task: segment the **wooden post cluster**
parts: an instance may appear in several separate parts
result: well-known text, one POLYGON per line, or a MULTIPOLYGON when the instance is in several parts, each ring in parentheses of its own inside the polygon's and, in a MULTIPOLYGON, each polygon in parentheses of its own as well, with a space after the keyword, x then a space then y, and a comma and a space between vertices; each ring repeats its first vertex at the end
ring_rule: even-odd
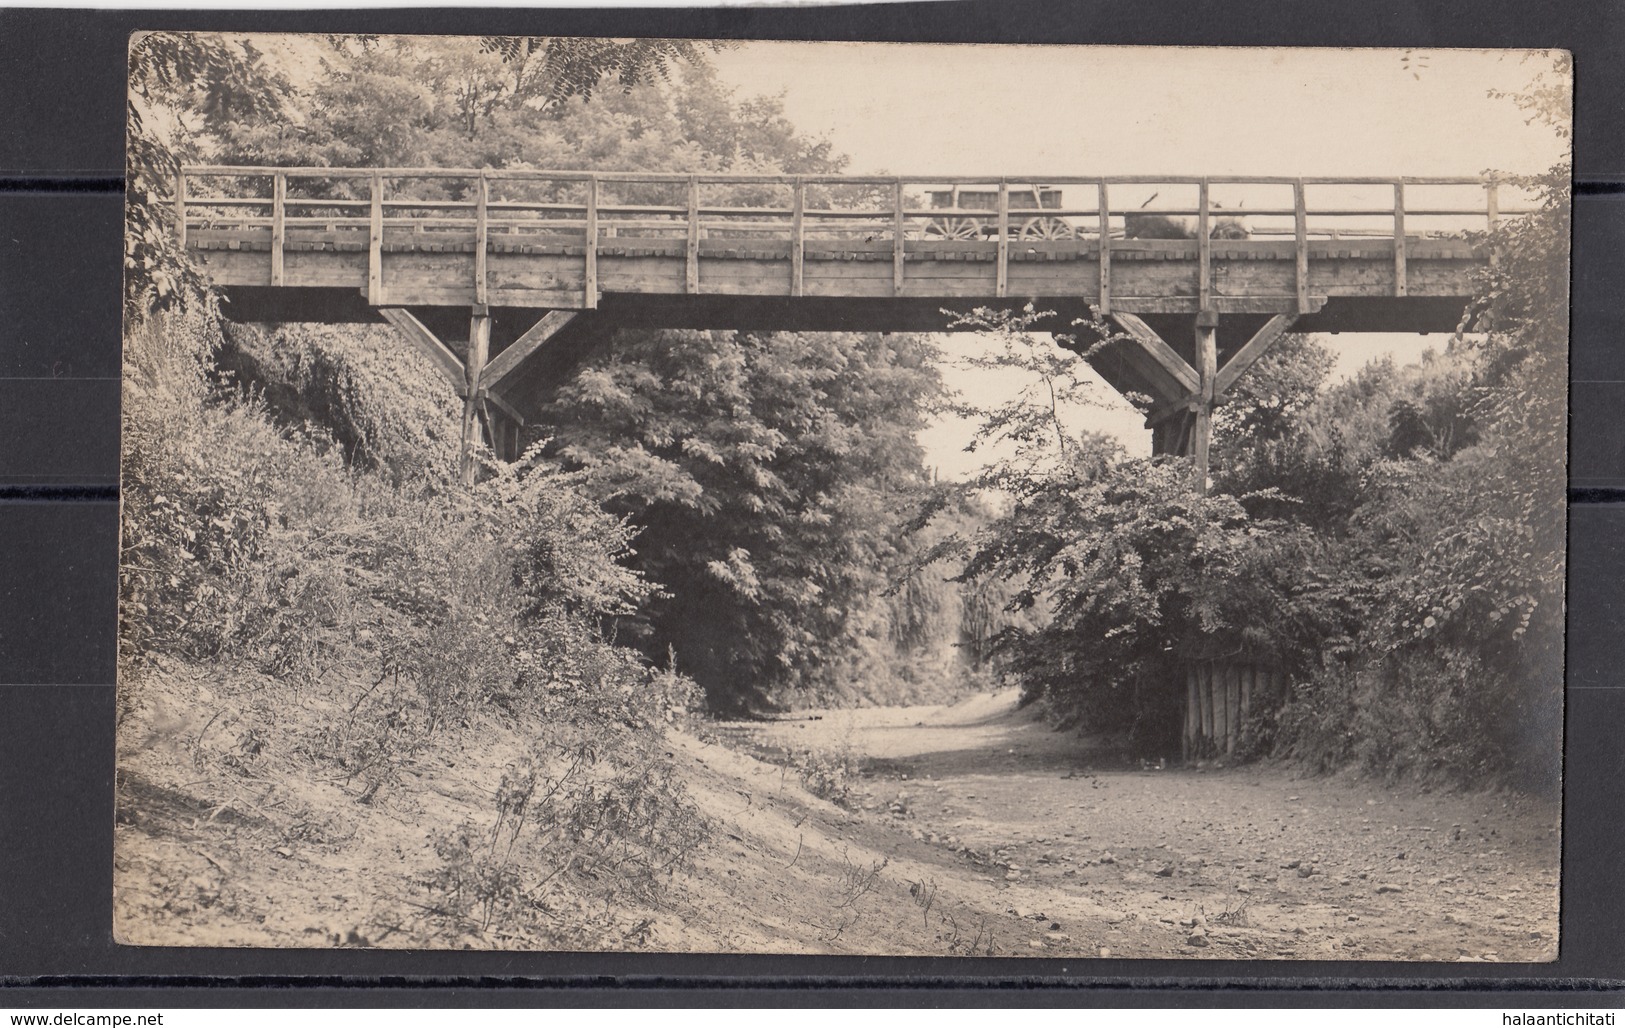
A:
POLYGON ((1182 752, 1187 761, 1234 755, 1238 747, 1245 749, 1252 739, 1252 717, 1254 710, 1279 705, 1285 698, 1285 678, 1280 672, 1253 664, 1218 661, 1199 661, 1187 665, 1182 742, 1182 752))

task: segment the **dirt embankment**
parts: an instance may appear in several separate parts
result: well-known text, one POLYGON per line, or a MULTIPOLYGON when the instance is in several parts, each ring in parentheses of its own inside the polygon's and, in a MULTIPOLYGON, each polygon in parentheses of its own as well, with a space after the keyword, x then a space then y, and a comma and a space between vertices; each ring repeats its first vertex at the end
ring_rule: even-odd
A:
POLYGON ((666 951, 1537 961, 1556 956, 1558 839, 1555 809, 1513 796, 1441 794, 1330 779, 1295 780, 1279 768, 1128 770, 1096 767, 1080 741, 1037 725, 1007 694, 978 697, 957 706, 812 713, 805 720, 708 726, 669 734, 672 758, 713 830, 693 869, 676 876, 659 902, 604 896, 483 927, 451 923, 434 908, 435 832, 492 817, 492 796, 523 743, 509 728, 486 724, 414 762, 397 785, 368 805, 290 744, 332 711, 313 701, 267 725, 256 713, 249 684, 223 685, 179 669, 149 684, 121 731, 115 918, 121 942, 164 945, 587 948, 666 951), (846 794, 844 808, 808 792, 806 781, 828 795, 846 794))

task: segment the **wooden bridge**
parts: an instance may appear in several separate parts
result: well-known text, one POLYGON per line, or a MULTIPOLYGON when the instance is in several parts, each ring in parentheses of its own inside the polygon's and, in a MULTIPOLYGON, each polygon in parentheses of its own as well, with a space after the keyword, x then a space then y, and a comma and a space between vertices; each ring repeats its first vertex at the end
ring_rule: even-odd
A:
POLYGON ((946 310, 1038 304, 1060 332, 1094 308, 1121 328, 1121 339, 1091 356, 1095 368, 1116 389, 1150 396, 1154 452, 1193 455, 1205 482, 1211 409, 1283 332, 1453 332, 1461 321, 1476 270, 1490 260, 1480 236, 1502 218, 1528 212, 1528 196, 1495 178, 994 177, 725 175, 471 169, 182 168, 174 193, 176 231, 182 244, 227 297, 229 316, 246 321, 387 321, 434 360, 464 401, 464 474, 473 477, 473 449, 482 436, 504 457, 516 456, 522 427, 549 385, 620 327, 864 331, 943 331, 951 326, 946 310))

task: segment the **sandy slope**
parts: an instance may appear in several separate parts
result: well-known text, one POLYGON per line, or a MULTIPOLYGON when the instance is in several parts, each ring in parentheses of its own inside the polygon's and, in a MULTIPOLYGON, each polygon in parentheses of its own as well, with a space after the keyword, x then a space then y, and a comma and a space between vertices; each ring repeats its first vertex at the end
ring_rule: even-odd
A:
POLYGON ((1275 766, 1201 771, 1095 769, 1080 741, 1037 725, 1006 693, 976 697, 955 706, 812 712, 804 720, 708 726, 668 737, 674 759, 715 830, 694 871, 676 878, 663 902, 541 911, 531 921, 458 932, 433 914, 424 882, 436 865, 429 835, 444 826, 489 816, 490 796, 520 741, 498 725, 481 725, 474 745, 427 755, 380 804, 358 805, 351 786, 323 778, 290 747, 277 747, 331 712, 313 701, 271 728, 264 754, 244 769, 225 762, 253 720, 248 693, 177 670, 149 689, 121 732, 120 810, 115 867, 117 937, 138 944, 555 948, 752 952, 1539 960, 1556 955, 1558 841, 1555 811, 1513 796, 1450 795, 1328 779, 1296 780, 1275 766), (756 758, 785 750, 841 755, 867 770, 855 779, 849 811, 807 793, 794 770, 756 758))

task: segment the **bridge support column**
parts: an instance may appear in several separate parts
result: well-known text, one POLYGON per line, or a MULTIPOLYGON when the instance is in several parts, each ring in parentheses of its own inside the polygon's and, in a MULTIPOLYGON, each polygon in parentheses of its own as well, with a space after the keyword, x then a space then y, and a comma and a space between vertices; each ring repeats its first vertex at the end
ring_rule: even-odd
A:
POLYGON ((1238 380, 1298 320, 1295 314, 1274 315, 1219 367, 1217 339, 1219 316, 1215 311, 1196 316, 1193 345, 1194 368, 1141 320, 1130 315, 1113 315, 1140 345, 1146 355, 1155 356, 1158 366, 1142 367, 1142 373, 1156 372, 1165 398, 1148 413, 1146 424, 1152 431, 1152 454, 1190 457, 1193 462, 1193 479, 1205 492, 1210 474, 1212 410, 1226 401, 1228 393, 1238 380))
POLYGON ((1195 349, 1199 386, 1193 409, 1194 419, 1191 447, 1194 469, 1194 479, 1199 492, 1206 494, 1209 484, 1211 429, 1211 417, 1215 399, 1215 379, 1217 371, 1216 337, 1218 322, 1218 312, 1202 312, 1197 315, 1195 331, 1195 349))
POLYGON ((488 358, 491 320, 488 307, 482 305, 472 308, 467 359, 465 367, 465 400, 462 424, 459 468, 460 480, 465 487, 471 487, 475 482, 478 466, 477 451, 481 438, 481 414, 486 399, 481 395, 480 382, 488 358))

